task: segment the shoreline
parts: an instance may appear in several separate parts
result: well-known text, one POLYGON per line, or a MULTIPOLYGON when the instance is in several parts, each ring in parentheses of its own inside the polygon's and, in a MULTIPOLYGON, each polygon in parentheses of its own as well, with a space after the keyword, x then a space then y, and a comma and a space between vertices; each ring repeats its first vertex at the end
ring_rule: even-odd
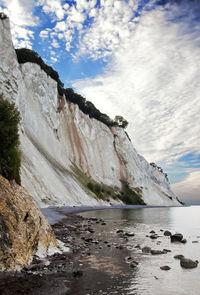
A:
MULTIPOLYGON (((73 213, 74 207, 70 207, 71 212, 64 211, 59 220, 52 225, 53 230, 57 238, 64 243, 66 247, 70 248, 70 252, 57 253, 42 259, 35 256, 31 264, 23 269, 21 272, 0 272, 0 294, 5 295, 11 295, 15 294, 26 295, 76 295, 104 295, 118 294, 122 295, 133 294, 145 294, 143 291, 144 282, 148 282, 148 290, 152 289, 152 294, 160 295, 154 291, 158 290, 157 286, 162 287, 166 280, 166 276, 172 277, 181 276, 184 274, 193 278, 194 274, 197 280, 199 276, 199 267, 191 271, 181 269, 180 261, 174 258, 175 255, 182 254, 191 259, 199 259, 197 249, 200 242, 200 236, 195 235, 191 239, 190 234, 184 235, 187 239, 187 243, 171 243, 170 238, 164 234, 164 230, 171 230, 173 234, 177 228, 165 225, 161 226, 160 223, 137 223, 137 219, 133 220, 124 218, 107 218, 107 213, 102 212, 90 213, 85 216, 73 213), (188 255, 187 245, 192 248, 192 252, 188 255), (150 248, 151 252, 146 252, 142 248, 150 248), (136 293, 131 293, 131 290, 136 290, 136 293), (168 272, 165 268, 169 267, 168 272)), ((175 291, 170 294, 183 295, 178 286, 175 279, 173 287, 175 291)), ((85 207, 75 207, 76 213, 81 209, 86 212, 85 207)), ((184 285, 188 295, 192 287, 184 285)), ((163 293, 169 295, 166 288, 163 293)), ((111 216, 115 215, 116 211, 112 211, 111 216)), ((58 215, 60 211, 52 211, 58 215)), ((145 212, 139 211, 139 215, 145 212)), ((136 212, 132 212, 134 217, 136 212)), ((90 211, 96 208, 92 207, 90 211)))
POLYGON ((179 208, 190 207, 190 205, 172 206, 166 206, 146 205, 125 205, 105 206, 83 206, 85 205, 77 206, 64 206, 60 205, 62 206, 52 206, 44 207, 40 208, 40 209, 42 213, 48 221, 50 225, 52 225, 60 221, 65 218, 66 218, 67 214, 71 214, 69 213, 75 214, 83 212, 93 211, 102 210, 123 209, 137 209, 158 208, 179 208))
MULTIPOLYGON (((26 295, 56 295, 74 295, 85 295, 110 294, 105 292, 111 288, 113 292, 115 286, 120 286, 121 270, 119 271, 118 267, 112 265, 113 253, 119 260, 119 253, 121 257, 121 267, 130 273, 129 266, 125 260, 130 254, 127 248, 121 245, 118 235, 115 234, 115 244, 108 236, 105 240, 105 236, 100 237, 99 234, 104 231, 107 224, 103 219, 93 218, 87 218, 71 213, 67 213, 65 218, 51 226, 57 238, 65 244, 65 246, 70 248, 70 252, 56 253, 43 259, 34 255, 32 263, 20 271, 6 271, 0 272, 0 294, 5 295, 11 295, 15 294, 26 295), (106 267, 110 264, 110 270, 106 267)), ((124 282, 123 286, 128 285, 128 282, 124 282)))

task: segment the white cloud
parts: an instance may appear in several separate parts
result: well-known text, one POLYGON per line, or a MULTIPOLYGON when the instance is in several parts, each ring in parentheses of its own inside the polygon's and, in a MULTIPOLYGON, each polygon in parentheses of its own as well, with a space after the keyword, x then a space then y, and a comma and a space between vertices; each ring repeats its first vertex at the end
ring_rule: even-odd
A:
POLYGON ((137 7, 136 1, 127 1, 127 2, 120 0, 109 0, 105 1, 101 1, 101 7, 96 9, 92 8, 89 12, 89 16, 94 16, 94 19, 91 25, 87 30, 83 32, 83 37, 80 43, 80 49, 77 56, 88 54, 95 59, 104 57, 112 55, 113 52, 119 48, 120 43, 129 38, 135 27, 135 25, 132 19, 134 15, 134 11, 138 8, 137 7))
MULTIPOLYGON (((17 47, 25 46, 26 47, 31 48, 32 44, 33 35, 33 31, 29 28, 26 27, 33 27, 37 25, 38 19, 38 18, 33 16, 32 12, 34 4, 33 0, 28 1, 22 0, 3 0, 2 3, 6 8, 2 9, 5 13, 9 16, 11 24, 11 31, 13 38, 14 45, 17 47)), ((0 6, 2 8, 1 3, 0 6)))
POLYGON ((48 30, 42 30, 39 35, 42 39, 47 39, 49 36, 49 34, 48 30))
MULTIPOLYGON (((105 73, 94 78, 75 82, 74 87, 87 98, 93 101, 96 106, 113 117, 117 114, 121 114, 130 122, 128 130, 134 144, 140 153, 150 161, 161 161, 170 162, 174 161, 184 154, 195 152, 199 153, 200 139, 200 119, 199 115, 200 105, 199 92, 200 94, 199 69, 200 53, 195 30, 191 33, 191 23, 193 19, 192 13, 186 13, 183 19, 175 22, 167 21, 175 15, 159 7, 143 14, 138 25, 132 32, 128 31, 126 37, 120 40, 120 45, 116 50, 112 43, 105 46, 106 38, 110 39, 114 32, 120 32, 122 22, 118 23, 118 29, 114 27, 113 32, 107 21, 104 26, 106 32, 102 31, 102 39, 94 34, 95 30, 100 33, 100 29, 92 28, 84 38, 87 37, 87 48, 93 58, 105 53, 98 53, 98 48, 104 47, 109 49, 112 55, 112 60, 106 69, 105 73)), ((105 0, 106 10, 110 11, 110 6, 105 0)), ((179 6, 180 14, 183 7, 179 6)), ((197 23, 196 31, 200 27, 197 23)), ((126 23, 129 16, 126 16, 126 23)), ((83 48, 87 49, 84 43, 83 48)))
POLYGON ((67 3, 63 5, 63 9, 68 10, 69 6, 69 4, 67 3))
POLYGON ((78 11, 83 12, 81 11, 86 11, 90 10, 94 8, 97 2, 97 0, 89 0, 91 1, 83 0, 76 0, 76 7, 78 11))
POLYGON ((54 41, 50 44, 55 48, 59 48, 60 46, 57 40, 55 39, 52 40, 54 41))
POLYGON ((186 179, 179 183, 173 184, 171 186, 173 190, 179 197, 183 202, 190 202, 194 203, 195 201, 198 202, 200 201, 200 171, 197 170, 197 171, 191 173, 186 179))
POLYGON ((132 19, 135 9, 137 8, 136 1, 131 0, 127 1, 121 0, 117 0, 101 1, 101 7, 96 6, 97 2, 96 0, 86 1, 88 0, 80 0, 75 3, 71 2, 70 5, 61 6, 61 1, 38 0, 37 5, 40 5, 45 13, 52 13, 56 14, 61 8, 57 9, 62 6, 63 15, 51 30, 52 33, 56 33, 60 41, 65 42, 67 51, 71 48, 75 36, 76 42, 73 46, 77 47, 78 51, 75 57, 77 58, 87 53, 94 59, 111 55, 113 51, 117 49, 120 45, 120 42, 130 37, 130 35, 135 28, 135 24, 132 19))
MULTIPOLYGON (((68 14, 67 22, 71 23, 72 24, 73 22, 78 23, 83 23, 85 21, 86 15, 86 14, 79 11, 73 6, 72 6, 68 14)), ((75 26, 77 25, 75 24, 74 24, 75 26)))
POLYGON ((65 31, 67 26, 65 21, 60 21, 62 22, 57 22, 55 27, 54 30, 57 31, 65 31))
POLYGON ((47 13, 51 13, 55 15, 58 20, 62 20, 64 18, 65 12, 65 11, 62 5, 62 1, 60 0, 37 0, 36 3, 37 6, 41 6, 44 12, 47 13))
POLYGON ((58 59, 54 57, 51 57, 51 61, 55 63, 56 61, 57 63, 58 59))

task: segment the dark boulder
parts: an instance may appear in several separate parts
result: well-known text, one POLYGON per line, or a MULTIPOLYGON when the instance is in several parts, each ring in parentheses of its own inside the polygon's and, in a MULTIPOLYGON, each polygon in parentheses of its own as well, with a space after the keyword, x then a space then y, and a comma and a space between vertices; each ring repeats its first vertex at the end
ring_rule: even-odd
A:
POLYGON ((168 249, 163 249, 163 252, 167 253, 172 251, 168 249))
POLYGON ((185 257, 181 254, 177 255, 175 255, 174 258, 177 259, 181 259, 185 257))
POLYGON ((74 271, 73 274, 74 277, 78 277, 83 276, 83 272, 80 270, 76 270, 78 271, 74 271))
POLYGON ((166 230, 165 232, 164 230, 164 235, 167 236, 171 236, 172 235, 170 231, 166 230))
POLYGON ((143 253, 150 253, 151 252, 151 248, 149 246, 145 246, 141 249, 143 253))
POLYGON ((151 229, 150 234, 155 234, 155 232, 156 231, 152 230, 151 229))
POLYGON ((188 242, 187 241, 185 238, 180 242, 184 244, 188 242))
POLYGON ((129 237, 135 236, 136 235, 132 232, 126 232, 125 235, 129 237))
POLYGON ((151 254, 153 255, 157 255, 164 254, 167 253, 160 250, 151 250, 151 254))
POLYGON ((115 232, 118 234, 122 234, 124 231, 121 229, 119 229, 115 232))
POLYGON ((183 239, 183 235, 181 233, 177 233, 175 234, 170 236, 171 240, 171 242, 181 242, 183 239))
POLYGON ((196 261, 190 259, 184 258, 183 257, 180 261, 180 263, 181 267, 189 269, 187 268, 196 268, 198 264, 198 263, 197 259, 196 261))
POLYGON ((158 235, 156 234, 151 234, 150 237, 152 239, 157 239, 158 237, 158 235))

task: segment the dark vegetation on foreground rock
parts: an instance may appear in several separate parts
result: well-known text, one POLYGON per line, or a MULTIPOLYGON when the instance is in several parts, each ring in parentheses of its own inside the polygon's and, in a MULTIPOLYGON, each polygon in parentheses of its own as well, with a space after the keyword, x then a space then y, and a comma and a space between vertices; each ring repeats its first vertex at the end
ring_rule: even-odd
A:
POLYGON ((19 148, 20 141, 19 143, 18 125, 20 121, 20 116, 19 112, 13 103, 8 102, 8 101, 3 99, 2 94, 0 97, 0 174, 9 180, 15 180, 19 185, 21 181, 20 176, 21 154, 19 148))

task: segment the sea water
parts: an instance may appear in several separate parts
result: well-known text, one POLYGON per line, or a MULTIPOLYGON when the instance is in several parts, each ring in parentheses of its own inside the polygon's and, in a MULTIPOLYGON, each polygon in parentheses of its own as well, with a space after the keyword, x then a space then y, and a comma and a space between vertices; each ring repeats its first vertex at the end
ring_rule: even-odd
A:
MULTIPOLYGON (((112 292, 112 279, 110 282, 111 289, 104 294, 109 294, 162 295, 196 295, 200 294, 200 263, 196 269, 183 269, 180 265, 180 260, 174 259, 174 255, 181 254, 188 258, 200 261, 200 207, 196 206, 190 207, 145 208, 127 209, 109 209, 79 213, 86 218, 94 217, 105 220, 107 225, 102 230, 102 235, 114 241, 114 237, 116 237, 116 229, 122 229, 126 232, 134 232, 135 236, 130 238, 125 246, 128 250, 131 256, 139 263, 137 268, 128 272, 122 271, 120 281, 120 273, 118 276, 119 291, 112 292), (171 243, 170 237, 164 236, 164 230, 169 230, 173 233, 177 232, 182 233, 187 242, 186 244, 178 243, 171 243), (172 251, 166 254, 158 255, 154 255, 142 253, 141 249, 136 248, 139 244, 141 248, 148 245, 151 249, 160 250, 167 249, 172 251), (156 231, 159 237, 156 239, 150 239, 150 231, 156 231), (171 269, 167 271, 159 269, 164 265, 168 265, 171 269)), ((121 259, 121 255, 115 255, 111 253, 111 261, 108 263, 114 263, 117 268, 117 262, 120 268, 121 261, 116 261, 121 259)), ((104 254, 101 254, 102 260, 104 254)))

